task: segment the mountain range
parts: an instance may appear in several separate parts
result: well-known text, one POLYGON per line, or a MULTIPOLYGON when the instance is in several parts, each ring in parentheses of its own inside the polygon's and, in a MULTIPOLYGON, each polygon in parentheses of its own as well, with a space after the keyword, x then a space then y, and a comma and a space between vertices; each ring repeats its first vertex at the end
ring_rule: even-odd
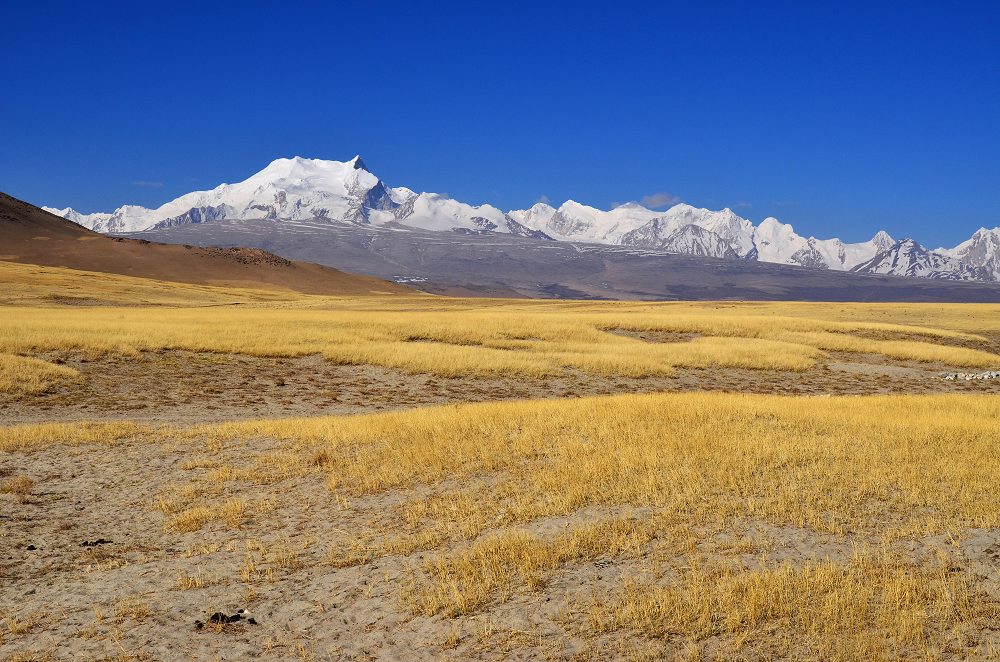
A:
POLYGON ((651 210, 633 202, 605 211, 569 200, 557 208, 541 202, 528 209, 504 211, 490 205, 471 205, 437 193, 418 193, 404 187, 390 187, 370 171, 360 156, 345 162, 300 158, 278 159, 244 181, 186 194, 155 209, 127 204, 110 213, 81 213, 71 208, 45 210, 93 230, 113 234, 139 233, 220 221, 305 221, 377 228, 487 235, 507 235, 537 240, 609 245, 702 257, 725 258, 857 273, 987 282, 1000 282, 1000 228, 982 229, 954 248, 928 249, 910 238, 896 240, 881 230, 868 241, 855 243, 801 236, 789 225, 769 216, 756 225, 727 208, 717 212, 680 203, 663 211, 651 210))

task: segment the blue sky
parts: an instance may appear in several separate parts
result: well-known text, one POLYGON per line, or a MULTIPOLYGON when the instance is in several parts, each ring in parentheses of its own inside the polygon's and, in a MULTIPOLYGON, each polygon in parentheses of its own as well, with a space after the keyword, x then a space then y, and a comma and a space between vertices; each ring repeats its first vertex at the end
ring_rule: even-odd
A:
POLYGON ((125 202, 155 206, 183 193, 243 179, 281 155, 346 160, 358 152, 387 184, 447 193, 466 202, 521 209, 545 197, 556 204, 569 198, 600 207, 662 193, 709 208, 732 207, 755 222, 773 214, 805 234, 863 240, 880 228, 933 246, 958 243, 980 227, 1000 224, 1000 3, 617 3, 333 2, 276 4, 94 3, 15 3, 4 8, 0 61, 4 90, 0 100, 0 190, 35 203, 106 212, 125 202))

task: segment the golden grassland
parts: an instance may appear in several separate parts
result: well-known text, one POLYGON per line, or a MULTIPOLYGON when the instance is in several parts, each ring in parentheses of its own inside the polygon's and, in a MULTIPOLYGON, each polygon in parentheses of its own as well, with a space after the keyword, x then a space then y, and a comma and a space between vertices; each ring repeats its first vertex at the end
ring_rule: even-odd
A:
MULTIPOLYGON (((636 305, 551 303, 531 305, 471 300, 419 303, 405 300, 326 300, 322 310, 294 307, 118 308, 0 307, 0 353, 30 356, 50 352, 74 352, 92 356, 112 354, 138 357, 143 352, 182 350, 285 357, 320 354, 333 363, 380 366, 445 376, 488 374, 555 375, 571 370, 597 374, 637 377, 673 374, 677 368, 729 367, 766 370, 804 371, 816 365, 830 351, 881 355, 898 360, 911 360, 983 369, 1000 365, 1000 356, 984 349, 990 343, 979 334, 947 328, 863 321, 864 308, 857 309, 859 320, 845 321, 787 315, 750 314, 738 305, 715 309, 689 304, 636 305), (664 342, 648 342, 635 334, 681 334, 664 342)), ((789 303, 784 312, 797 311, 789 303)))
POLYGON ((817 365, 828 352, 860 353, 960 367, 985 368, 1000 364, 983 333, 1000 332, 1000 305, 974 305, 754 303, 657 303, 536 301, 410 297, 328 297, 187 285, 61 269, 0 263, 0 281, 9 282, 5 301, 19 304, 0 307, 0 392, 36 392, 71 373, 55 366, 16 359, 51 352, 134 355, 171 349, 284 357, 318 354, 337 364, 373 365, 444 376, 498 374, 545 376, 575 370, 587 373, 633 377, 673 375, 677 368, 729 367, 765 370, 803 371, 817 365), (73 298, 78 290, 80 295, 129 306, 55 306, 73 298), (646 342, 635 334, 680 334, 663 342, 646 342))
POLYGON ((878 504, 879 527, 889 536, 939 533, 971 527, 1000 528, 1000 464, 994 461, 1000 452, 1000 399, 990 396, 793 397, 692 393, 639 395, 433 407, 380 414, 225 423, 187 428, 185 434, 227 440, 262 437, 296 442, 306 449, 286 462, 319 460, 332 488, 356 496, 410 485, 471 478, 487 473, 510 477, 486 486, 474 496, 504 503, 504 516, 515 521, 564 514, 592 505, 642 504, 656 507, 659 513, 683 513, 705 522, 740 516, 835 533, 872 525, 870 505, 878 504))
POLYGON ((109 305, 134 306, 183 306, 222 305, 246 302, 273 302, 294 300, 302 296, 292 292, 221 287, 171 282, 122 275, 0 261, 0 281, 4 286, 0 291, 0 306, 109 305))
POLYGON ((332 497, 346 502, 392 493, 404 494, 370 530, 354 530, 347 539, 327 540, 331 567, 353 566, 383 557, 421 553, 398 584, 398 599, 416 615, 464 618, 524 594, 544 594, 560 574, 600 557, 633 568, 623 586, 595 591, 564 614, 565 626, 593 637, 615 633, 688 645, 723 658, 758 650, 769 656, 820 659, 940 658, 949 646, 990 657, 998 649, 976 643, 1000 616, 1000 600, 951 555, 940 551, 913 554, 927 538, 944 537, 958 551, 966 538, 1000 527, 1000 398, 963 395, 816 398, 688 393, 460 405, 356 416, 238 422, 177 428, 86 424, 18 426, 0 429, 0 447, 9 452, 50 452, 58 443, 170 443, 193 454, 263 438, 282 443, 242 469, 222 466, 209 455, 184 466, 204 480, 158 501, 166 529, 183 534, 214 526, 237 528, 251 525, 258 507, 212 489, 221 485, 275 485, 307 474, 324 476, 332 497), (782 557, 779 534, 790 530, 808 538, 849 542, 854 551, 814 558, 782 557))

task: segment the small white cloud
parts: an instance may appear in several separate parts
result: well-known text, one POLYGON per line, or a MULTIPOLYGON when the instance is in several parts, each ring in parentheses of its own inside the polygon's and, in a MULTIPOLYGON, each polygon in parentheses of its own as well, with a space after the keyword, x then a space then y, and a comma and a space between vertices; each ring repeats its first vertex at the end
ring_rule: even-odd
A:
POLYGON ((665 209, 679 204, 681 200, 679 197, 666 192, 657 192, 643 197, 639 202, 644 206, 650 209, 665 209))
POLYGON ((733 205, 733 209, 747 209, 752 207, 752 203, 744 201, 742 201, 733 205))
POLYGON ((550 199, 547 195, 543 194, 541 195, 540 195, 535 204, 550 204, 550 199))
POLYGON ((161 188, 164 186, 163 182, 159 181, 139 180, 131 182, 132 186, 142 188, 161 188))

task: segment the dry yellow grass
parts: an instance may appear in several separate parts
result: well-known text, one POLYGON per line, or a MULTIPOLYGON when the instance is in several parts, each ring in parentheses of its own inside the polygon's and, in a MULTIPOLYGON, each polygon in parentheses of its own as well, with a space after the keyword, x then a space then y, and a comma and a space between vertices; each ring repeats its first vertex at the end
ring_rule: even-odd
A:
POLYGON ((239 529, 247 518, 247 505, 245 500, 237 499, 231 499, 220 505, 216 506, 196 506, 183 510, 171 518, 166 524, 168 528, 181 533, 187 533, 197 531, 209 523, 215 521, 221 521, 231 528, 239 529))
POLYGON ((203 588, 219 583, 216 578, 207 577, 201 573, 193 575, 183 572, 176 578, 175 587, 179 590, 194 590, 203 588))
POLYGON ((429 615, 441 613, 452 617, 478 610, 495 597, 505 602, 518 587, 524 586, 532 590, 541 589, 550 574, 567 563, 604 556, 637 555, 642 545, 654 536, 655 530, 650 524, 629 520, 609 520, 573 530, 549 540, 518 529, 481 540, 454 556, 434 555, 425 559, 424 568, 431 581, 419 584, 415 581, 404 589, 404 597, 418 613, 429 615))
POLYGON ((0 427, 0 451, 20 451, 46 448, 56 444, 65 444, 74 445, 96 443, 115 443, 134 438, 141 434, 152 434, 153 428, 128 421, 100 422, 84 422, 31 424, 0 427))
POLYGON ((126 619, 130 619, 141 622, 147 618, 152 613, 147 603, 139 596, 128 596, 120 599, 115 605, 114 609, 116 622, 123 623, 126 619))
POLYGON ((707 567, 695 563, 667 585, 646 585, 630 582, 616 599, 594 601, 587 614, 592 627, 599 632, 615 632, 624 628, 637 631, 650 638, 679 637, 693 641, 718 640, 720 657, 776 657, 787 659, 856 660, 936 658, 950 646, 968 650, 972 627, 983 627, 1000 617, 1000 605, 965 575, 940 564, 919 565, 890 555, 861 551, 847 562, 808 561, 800 565, 785 564, 757 569, 740 568, 729 562, 707 567))
POLYGON ((990 506, 990 494, 1000 499, 1000 467, 982 460, 1000 451, 995 421, 1000 420, 1000 400, 989 396, 784 397, 694 393, 645 395, 438 407, 370 415, 232 423, 194 428, 186 434, 238 438, 257 435, 305 443, 299 462, 327 471, 332 488, 363 494, 412 484, 498 473, 507 479, 487 491, 505 499, 505 510, 524 516, 565 513, 592 504, 653 504, 665 512, 684 512, 715 521, 738 515, 834 532, 871 523, 870 504, 877 504, 883 526, 893 523, 912 531, 941 532, 951 527, 1000 526, 1000 512, 990 506), (319 451, 327 459, 317 465, 313 459, 319 451))
POLYGON ((27 476, 13 476, 0 482, 0 494, 8 494, 13 495, 19 502, 26 503, 32 492, 34 485, 34 481, 27 476))
POLYGON ((340 298, 189 285, 0 262, 0 281, 12 284, 0 304, 0 391, 36 391, 73 374, 67 369, 16 356, 55 351, 136 356, 141 352, 176 349, 269 356, 320 354, 335 363, 376 365, 448 376, 498 373, 546 376, 570 370, 636 377, 671 374, 679 367, 725 366, 769 370, 806 370, 822 360, 825 351, 880 354, 894 359, 940 363, 961 367, 998 367, 1000 357, 984 349, 989 345, 979 332, 1000 332, 1000 305, 747 303, 647 303, 449 299, 424 296, 340 298), (676 342, 645 342, 621 332, 690 333, 676 342), (55 306, 76 296, 117 305, 112 307, 55 306))
POLYGON ((105 273, 0 261, 0 280, 5 286, 0 292, 0 306, 103 305, 144 306, 182 306, 221 305, 248 302, 264 302, 296 300, 301 296, 296 293, 196 285, 105 273))
POLYGON ((159 309, 91 308, 16 308, 17 315, 0 315, 0 352, 27 354, 54 351, 135 356, 145 351, 181 350, 272 356, 322 355, 334 363, 375 365, 446 376, 488 374, 554 375, 573 369, 596 374, 637 377, 672 374, 676 369, 717 366, 767 370, 805 371, 822 359, 825 351, 881 354, 899 360, 924 361, 964 367, 1000 366, 1000 357, 975 345, 988 346, 982 337, 949 329, 778 316, 734 315, 662 306, 621 308, 611 304, 575 311, 568 303, 539 306, 484 304, 467 300, 409 310, 402 301, 371 309, 371 301, 344 301, 329 310, 258 308, 159 309), (646 342, 621 331, 690 334, 675 342, 646 342))
POLYGON ((16 396, 44 392, 58 382, 77 378, 81 375, 74 369, 33 358, 0 353, 0 393, 8 393, 16 396))
POLYGON ((625 317, 648 313, 673 316, 690 314, 720 318, 753 316, 761 318, 786 317, 820 319, 839 322, 938 327, 973 333, 985 330, 997 331, 1000 320, 1000 304, 823 303, 805 302, 615 302, 444 298, 423 295, 383 297, 333 297, 241 288, 193 285, 118 275, 0 261, 0 281, 7 286, 0 294, 0 307, 29 306, 60 307, 99 303, 106 305, 194 307, 206 305, 230 304, 303 309, 334 309, 416 311, 459 311, 531 312, 546 311, 568 314, 603 313, 625 317))

